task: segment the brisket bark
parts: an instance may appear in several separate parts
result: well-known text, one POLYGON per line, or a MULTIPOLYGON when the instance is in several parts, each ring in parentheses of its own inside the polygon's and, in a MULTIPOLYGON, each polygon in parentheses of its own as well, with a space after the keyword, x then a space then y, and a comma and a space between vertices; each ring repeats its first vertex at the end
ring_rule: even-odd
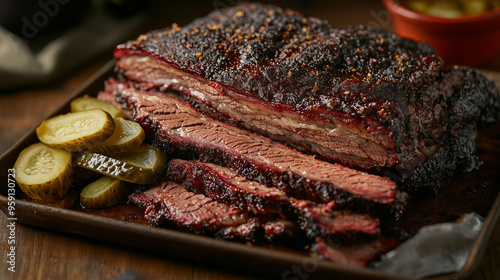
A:
POLYGON ((217 165, 195 161, 189 161, 177 159, 173 159, 169 164, 167 176, 170 181, 183 185, 187 189, 194 192, 203 194, 212 199, 249 212, 268 214, 278 214, 297 222, 308 237, 312 239, 318 236, 345 243, 351 243, 360 240, 372 239, 380 235, 379 219, 366 214, 360 214, 344 209, 333 209, 334 203, 320 205, 311 202, 288 197, 283 193, 247 179, 238 175, 231 170, 217 165))
POLYGON ((227 240, 240 240, 258 242, 264 242, 276 245, 283 244, 298 248, 299 246, 304 244, 302 237, 303 235, 300 231, 296 223, 291 221, 278 218, 268 221, 262 221, 256 218, 252 218, 249 222, 236 227, 227 227, 219 229, 216 234, 216 238, 227 240))
POLYGON ((158 145, 162 145, 166 151, 179 156, 217 164, 230 168, 240 175, 274 188, 292 197, 322 202, 329 202, 334 200, 337 205, 352 207, 358 210, 380 211, 398 213, 402 210, 405 195, 396 190, 396 184, 389 179, 369 174, 319 160, 262 137, 211 119, 201 114, 188 104, 169 96, 154 92, 141 91, 131 86, 111 80, 106 87, 106 91, 113 92, 116 97, 127 102, 126 107, 131 107, 135 118, 144 128, 147 134, 153 136, 158 145))
MULTIPOLYGON (((350 28, 343 30, 331 27, 324 21, 302 15, 298 12, 260 4, 243 3, 234 7, 214 12, 181 28, 176 26, 151 32, 116 48, 117 68, 126 79, 148 83, 160 90, 175 90, 215 118, 265 135, 294 147, 346 165, 365 169, 391 167, 401 180, 414 187, 427 186, 434 191, 443 179, 449 178, 449 172, 438 181, 420 179, 436 173, 428 159, 442 148, 465 134, 468 141, 473 141, 463 129, 475 131, 475 122, 490 122, 499 118, 500 100, 497 87, 483 76, 473 70, 458 67, 446 68, 430 46, 399 37, 394 34, 364 26, 350 28)), ((436 158, 447 158, 438 164, 444 169, 466 170, 478 167, 473 148, 461 160, 455 156, 464 151, 458 146, 450 145, 436 158)))
POLYGON ((273 218, 269 215, 262 217, 257 217, 240 210, 215 201, 201 194, 196 194, 187 190, 183 186, 163 180, 159 185, 140 193, 135 193, 129 196, 129 201, 146 208, 145 217, 152 224, 156 225, 167 221, 175 223, 180 229, 199 234, 211 234, 220 239, 241 240, 255 242, 269 242, 297 240, 299 235, 297 226, 293 222, 273 218))

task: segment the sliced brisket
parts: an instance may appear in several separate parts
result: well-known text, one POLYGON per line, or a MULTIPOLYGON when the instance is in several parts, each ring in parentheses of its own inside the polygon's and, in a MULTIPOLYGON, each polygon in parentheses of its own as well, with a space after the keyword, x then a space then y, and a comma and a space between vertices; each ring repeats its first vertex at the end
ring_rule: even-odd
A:
POLYGON ((158 224, 164 219, 174 222, 181 227, 193 232, 214 231, 219 228, 228 227, 236 227, 245 223, 249 218, 243 211, 217 202, 201 194, 196 194, 188 191, 182 186, 167 182, 163 182, 159 185, 141 193, 135 193, 130 196, 130 200, 134 203, 142 207, 146 207, 145 216, 152 224, 158 224))
POLYGON ((177 156, 189 157, 205 162, 210 162, 230 168, 240 175, 274 188, 292 197, 323 202, 335 201, 337 205, 354 207, 359 210, 367 209, 400 212, 404 199, 404 195, 396 190, 396 184, 389 179, 350 169, 340 165, 332 164, 308 156, 265 138, 214 120, 201 114, 189 105, 174 98, 155 92, 141 91, 127 84, 120 84, 112 80, 106 85, 106 91, 114 93, 117 98, 125 100, 132 109, 135 119, 144 127, 147 134, 152 135, 158 144, 177 156))
POLYGON ((204 163, 197 161, 189 161, 177 159, 173 159, 169 164, 167 175, 169 180, 182 185, 191 191, 203 194, 216 201, 225 203, 239 209, 255 213, 272 214, 278 214, 290 220, 296 221, 309 238, 313 239, 318 236, 334 240, 351 243, 360 240, 372 239, 380 235, 379 219, 366 214, 360 214, 344 209, 332 209, 335 203, 325 204, 318 204, 288 197, 283 193, 247 179, 238 175, 230 169, 208 163, 204 163))
POLYGON ((257 213, 264 212, 280 214, 292 211, 292 204, 298 202, 298 200, 287 196, 282 192, 253 181, 248 180, 244 177, 238 175, 230 169, 213 164, 196 161, 190 161, 179 159, 172 159, 168 165, 167 178, 174 183, 180 184, 189 190, 197 193, 201 193, 214 200, 225 203, 246 211, 257 213))
POLYGON ((163 181, 159 185, 140 193, 135 193, 129 196, 129 201, 146 208, 145 217, 152 224, 156 225, 167 221, 175 223, 182 230, 200 234, 209 234, 221 239, 257 242, 272 242, 276 241, 289 242, 300 237, 297 226, 292 222, 274 218, 270 215, 257 217, 240 210, 215 201, 201 194, 196 194, 187 190, 183 187, 174 183, 163 181))
MULTIPOLYGON (((157 90, 174 90, 215 118, 265 135, 294 147, 346 165, 365 169, 391 167, 401 181, 416 188, 424 185, 434 191, 443 180, 449 178, 449 172, 438 181, 422 179, 436 172, 429 158, 450 143, 444 140, 462 137, 464 127, 473 127, 477 121, 495 121, 500 115, 500 100, 497 87, 478 72, 458 67, 446 68, 430 46, 399 37, 394 34, 364 26, 342 30, 331 27, 325 21, 305 16, 298 12, 266 5, 243 3, 196 20, 182 28, 174 27, 150 32, 116 48, 117 68, 126 79, 149 84, 157 90)), ((468 152, 466 163, 454 156, 462 152, 458 146, 450 145, 444 153, 449 156, 438 155, 442 169, 466 170, 478 166, 473 149, 468 152)))

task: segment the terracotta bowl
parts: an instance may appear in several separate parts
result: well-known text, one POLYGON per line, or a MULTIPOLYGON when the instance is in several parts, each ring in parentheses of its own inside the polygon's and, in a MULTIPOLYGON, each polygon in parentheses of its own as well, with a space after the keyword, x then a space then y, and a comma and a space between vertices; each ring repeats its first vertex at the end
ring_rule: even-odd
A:
POLYGON ((401 1, 395 0, 382 0, 392 17, 392 21, 395 31, 398 35, 420 41, 428 42, 444 60, 447 63, 474 66, 478 66, 487 62, 495 58, 500 55, 500 9, 491 10, 481 14, 472 16, 466 16, 454 19, 436 17, 419 13, 411 10, 401 5, 401 1))

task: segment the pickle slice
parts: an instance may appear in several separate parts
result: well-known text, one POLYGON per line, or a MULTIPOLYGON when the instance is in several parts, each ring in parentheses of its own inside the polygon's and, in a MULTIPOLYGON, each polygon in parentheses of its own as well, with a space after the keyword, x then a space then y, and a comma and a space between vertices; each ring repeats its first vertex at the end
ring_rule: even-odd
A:
POLYGON ((102 142, 111 136, 115 129, 115 124, 113 119, 107 112, 99 109, 85 111, 65 114, 54 117, 44 121, 36 128, 36 133, 41 142, 48 146, 69 151, 80 151, 91 147, 102 142))
POLYGON ((165 167, 166 160, 162 152, 154 146, 143 144, 133 150, 109 156, 97 153, 86 151, 81 154, 76 161, 79 166, 96 172, 105 175, 118 179, 134 183, 143 184, 148 184, 153 183, 160 179, 163 174, 165 167))
POLYGON ((16 180, 22 191, 32 198, 36 199, 51 200, 61 199, 66 193, 72 181, 72 177, 73 173, 71 155, 69 152, 49 147, 41 143, 36 143, 24 149, 20 154, 14 165, 16 180))
POLYGON ((125 197, 128 193, 124 182, 120 180, 108 176, 104 176, 99 179, 91 183, 82 189, 80 196, 80 202, 84 207, 91 208, 103 208, 110 207, 116 204, 125 197))
POLYGON ((70 105, 71 109, 71 112, 77 112, 89 110, 94 109, 101 109, 107 112, 114 118, 121 118, 125 117, 125 113, 112 104, 98 99, 94 97, 80 97, 71 101, 70 105))
POLYGON ((106 154, 111 154, 118 153, 126 151, 131 150, 138 147, 142 143, 145 138, 145 133, 141 126, 137 123, 133 121, 127 120, 120 118, 114 119, 115 123, 115 128, 114 132, 112 136, 96 146, 92 148, 92 151, 99 153, 106 154))

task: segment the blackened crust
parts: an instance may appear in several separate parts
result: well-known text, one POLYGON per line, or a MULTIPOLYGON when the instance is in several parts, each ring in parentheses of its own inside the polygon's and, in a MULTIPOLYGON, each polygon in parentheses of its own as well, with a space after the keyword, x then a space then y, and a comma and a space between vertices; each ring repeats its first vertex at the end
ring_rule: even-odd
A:
POLYGON ((115 52, 116 59, 135 53, 147 54, 167 64, 226 86, 242 93, 269 103, 289 105, 296 111, 308 111, 321 108, 380 119, 384 117, 379 114, 381 107, 390 104, 392 100, 382 99, 370 92, 380 84, 407 81, 413 92, 431 80, 443 62, 428 45, 399 37, 394 34, 364 26, 345 29, 334 29, 325 21, 303 15, 299 12, 267 5, 243 3, 231 8, 213 12, 207 16, 196 20, 182 28, 174 27, 150 32, 140 36, 137 40, 118 46, 115 52))

